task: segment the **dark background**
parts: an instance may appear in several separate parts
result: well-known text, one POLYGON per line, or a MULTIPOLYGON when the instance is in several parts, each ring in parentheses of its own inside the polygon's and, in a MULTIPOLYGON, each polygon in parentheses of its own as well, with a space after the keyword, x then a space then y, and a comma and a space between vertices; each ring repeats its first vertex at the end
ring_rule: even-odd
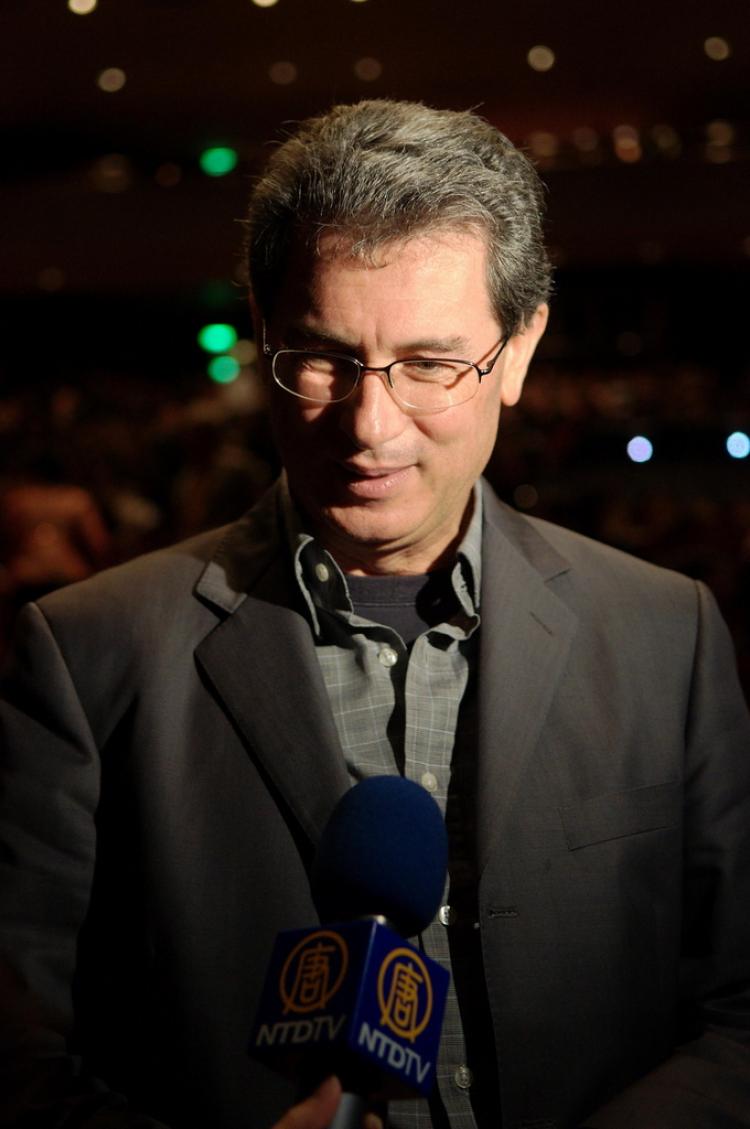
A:
POLYGON ((207 321, 231 321, 243 342, 251 332, 240 282, 241 219, 251 178, 286 124, 342 100, 400 96, 456 109, 475 107, 535 157, 549 190, 548 237, 557 270, 552 322, 518 408, 505 414, 489 476, 509 502, 710 582, 729 620, 749 687, 750 459, 730 459, 724 444, 731 431, 750 431, 750 367, 748 360, 750 16, 743 2, 629 4, 416 0, 281 0, 267 8, 245 0, 102 0, 89 15, 75 15, 64 0, 4 0, 0 12, 2 159, 0 273, 3 327, 0 367, 0 636, 7 635, 16 606, 27 596, 240 513, 264 487, 276 467, 248 342, 239 346, 239 377, 224 386, 211 380, 195 335, 207 321), (229 145, 239 153, 236 170, 218 179, 203 174, 199 154, 211 145, 229 145), (642 465, 629 460, 625 445, 639 433, 653 442, 653 458, 642 465), (533 70, 527 52, 542 44, 555 52, 551 70, 533 70), (97 83, 107 67, 124 71, 124 86, 107 93, 97 83))

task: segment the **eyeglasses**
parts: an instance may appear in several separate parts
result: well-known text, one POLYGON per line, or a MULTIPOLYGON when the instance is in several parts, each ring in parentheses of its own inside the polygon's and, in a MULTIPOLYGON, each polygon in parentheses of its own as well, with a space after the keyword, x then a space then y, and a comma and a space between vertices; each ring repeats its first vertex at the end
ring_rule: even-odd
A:
POLYGON ((475 395, 483 377, 491 373, 509 338, 504 336, 496 353, 484 369, 475 363, 458 359, 423 357, 401 359, 381 367, 369 366, 351 356, 314 350, 280 349, 274 352, 266 342, 266 330, 263 322, 263 354, 271 358, 272 375, 277 385, 287 392, 305 401, 322 404, 340 402, 352 395, 365 372, 382 373, 396 402, 409 414, 436 414, 469 400, 475 395))

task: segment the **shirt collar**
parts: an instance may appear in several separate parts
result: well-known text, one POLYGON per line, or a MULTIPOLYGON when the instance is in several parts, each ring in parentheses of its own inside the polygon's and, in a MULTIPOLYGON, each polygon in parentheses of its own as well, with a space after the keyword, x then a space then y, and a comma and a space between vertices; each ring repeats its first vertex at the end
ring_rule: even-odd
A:
MULTIPOLYGON (((320 545, 311 534, 305 531, 302 518, 290 494, 286 473, 283 471, 280 482, 281 509, 285 534, 292 555, 295 575, 301 593, 308 608, 315 637, 321 636, 318 608, 333 612, 353 612, 345 575, 329 552, 320 545)), ((481 485, 476 482, 472 494, 472 515, 465 534, 458 548, 456 562, 451 575, 453 587, 462 609, 468 617, 478 616, 481 579, 482 511, 483 505, 481 485)))

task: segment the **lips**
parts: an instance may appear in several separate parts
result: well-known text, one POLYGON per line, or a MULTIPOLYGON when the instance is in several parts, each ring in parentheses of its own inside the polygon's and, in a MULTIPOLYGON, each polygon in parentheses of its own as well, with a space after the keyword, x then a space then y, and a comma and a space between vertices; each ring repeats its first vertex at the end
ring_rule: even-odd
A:
POLYGON ((345 472, 353 477, 372 478, 384 477, 390 475, 395 474, 408 468, 409 464, 393 466, 360 466, 349 463, 341 463, 342 468, 345 472))
POLYGON ((404 484, 415 468, 413 464, 394 466, 361 466, 349 463, 340 463, 347 491, 356 497, 366 499, 374 499, 386 497, 404 484))

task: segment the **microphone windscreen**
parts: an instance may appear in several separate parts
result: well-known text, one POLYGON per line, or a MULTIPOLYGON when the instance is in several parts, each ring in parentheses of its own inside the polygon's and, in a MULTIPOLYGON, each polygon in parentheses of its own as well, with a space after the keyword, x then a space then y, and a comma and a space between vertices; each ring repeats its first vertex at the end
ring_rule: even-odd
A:
POLYGON ((323 923, 381 914, 405 937, 420 933, 433 919, 442 899, 447 865, 447 836, 443 817, 436 802, 420 785, 399 776, 377 776, 358 783, 339 801, 323 833, 311 874, 313 900, 323 923))

